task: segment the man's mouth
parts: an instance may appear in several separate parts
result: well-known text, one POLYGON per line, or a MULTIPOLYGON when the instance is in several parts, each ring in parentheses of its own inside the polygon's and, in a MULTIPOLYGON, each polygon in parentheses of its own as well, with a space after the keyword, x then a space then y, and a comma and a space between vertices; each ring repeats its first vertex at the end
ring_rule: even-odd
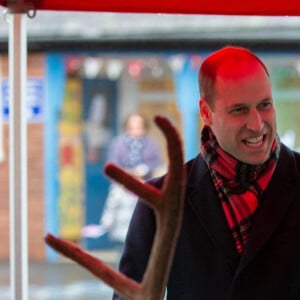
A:
POLYGON ((259 147, 263 144, 265 137, 265 135, 262 135, 257 137, 244 139, 241 141, 246 145, 250 147, 256 148, 259 147))

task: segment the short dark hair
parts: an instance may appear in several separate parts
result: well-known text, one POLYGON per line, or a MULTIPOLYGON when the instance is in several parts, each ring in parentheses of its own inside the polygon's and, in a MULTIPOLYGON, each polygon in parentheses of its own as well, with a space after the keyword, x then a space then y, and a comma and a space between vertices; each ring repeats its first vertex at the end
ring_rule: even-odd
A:
POLYGON ((199 70, 198 77, 198 82, 199 86, 200 96, 205 99, 210 107, 213 108, 213 103, 216 91, 215 88, 216 78, 219 70, 222 65, 226 62, 231 61, 237 64, 242 61, 249 60, 253 60, 259 63, 263 68, 268 76, 269 78, 269 73, 267 68, 260 58, 248 49, 243 47, 231 46, 226 46, 208 56, 204 61, 201 66, 199 70))

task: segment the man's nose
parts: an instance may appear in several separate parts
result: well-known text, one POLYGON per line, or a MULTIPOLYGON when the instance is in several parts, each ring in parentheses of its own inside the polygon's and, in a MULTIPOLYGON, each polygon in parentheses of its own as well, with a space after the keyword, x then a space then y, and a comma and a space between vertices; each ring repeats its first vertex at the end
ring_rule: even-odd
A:
POLYGON ((261 115, 260 112, 255 109, 251 110, 248 116, 247 124, 247 128, 250 130, 254 131, 258 131, 262 130, 263 126, 263 120, 261 115))

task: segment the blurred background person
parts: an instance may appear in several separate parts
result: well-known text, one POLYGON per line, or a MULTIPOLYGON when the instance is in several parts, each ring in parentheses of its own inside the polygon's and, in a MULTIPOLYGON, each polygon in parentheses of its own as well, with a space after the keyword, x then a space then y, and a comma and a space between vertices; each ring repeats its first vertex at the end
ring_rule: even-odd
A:
MULTIPOLYGON (((144 181, 153 177, 162 166, 162 161, 157 142, 153 138, 148 135, 148 124, 145 118, 140 113, 131 113, 126 119, 123 126, 124 132, 112 140, 108 152, 108 161, 114 163, 128 172, 137 178, 144 181)), ((110 238, 115 242, 122 245, 125 239, 130 219, 138 197, 133 193, 128 191, 119 184, 112 182, 110 186, 100 223, 103 230, 108 232, 110 238)))

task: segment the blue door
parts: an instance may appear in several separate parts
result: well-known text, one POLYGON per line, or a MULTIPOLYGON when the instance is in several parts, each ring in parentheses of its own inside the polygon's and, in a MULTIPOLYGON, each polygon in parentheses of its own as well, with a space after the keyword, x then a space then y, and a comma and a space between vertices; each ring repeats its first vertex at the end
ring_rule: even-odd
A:
MULTIPOLYGON (((104 166, 106 162, 108 145, 112 137, 116 134, 117 120, 117 81, 113 81, 108 79, 96 79, 83 79, 83 103, 84 135, 85 159, 85 225, 98 224, 103 210, 108 190, 109 180, 104 173, 104 166)), ((106 248, 112 245, 106 235, 97 238, 84 238, 84 244, 85 248, 90 249, 106 248)))

